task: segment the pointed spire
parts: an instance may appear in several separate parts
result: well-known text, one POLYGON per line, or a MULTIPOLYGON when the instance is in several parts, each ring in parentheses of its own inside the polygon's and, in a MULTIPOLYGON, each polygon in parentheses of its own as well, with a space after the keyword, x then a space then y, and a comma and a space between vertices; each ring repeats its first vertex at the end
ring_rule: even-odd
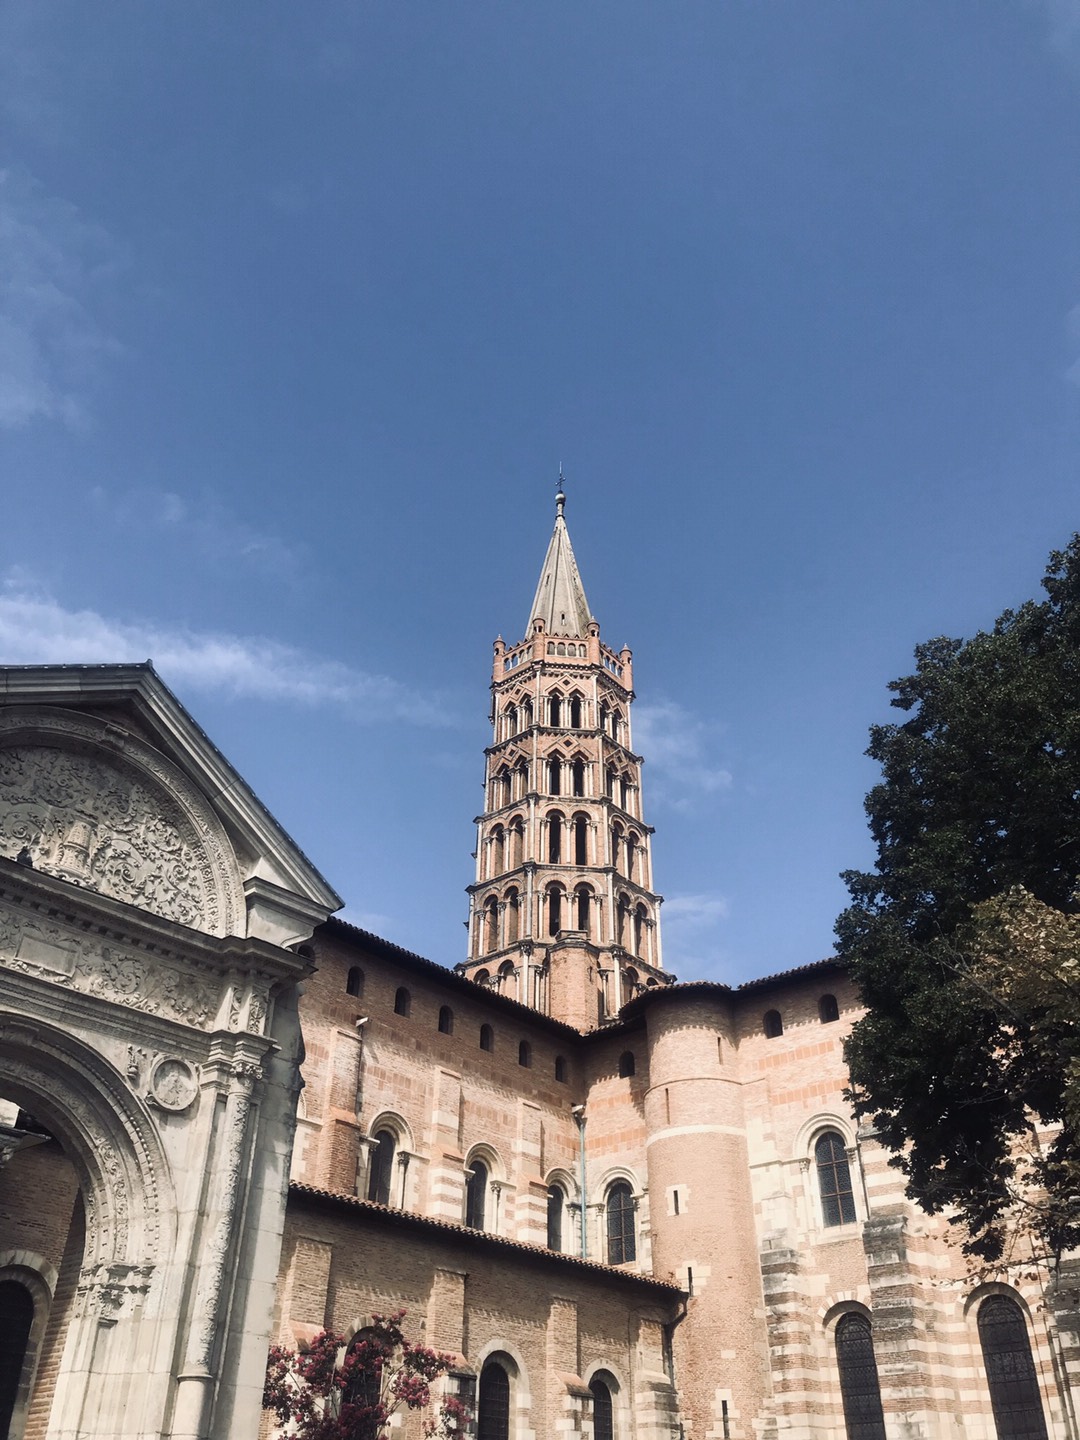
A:
POLYGON ((542 620, 547 634, 584 637, 593 618, 585 594, 564 518, 565 502, 564 481, 561 465, 556 500, 556 515, 555 526, 542 569, 530 616, 529 633, 537 620, 542 620))

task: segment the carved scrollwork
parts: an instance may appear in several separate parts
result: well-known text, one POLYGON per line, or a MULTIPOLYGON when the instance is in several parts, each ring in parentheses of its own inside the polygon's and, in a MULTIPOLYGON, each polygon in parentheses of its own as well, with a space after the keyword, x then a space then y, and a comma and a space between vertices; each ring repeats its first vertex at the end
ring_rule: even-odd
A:
POLYGON ((168 761, 133 736, 109 728, 91 717, 45 709, 0 716, 0 855, 25 858, 33 868, 125 902, 182 925, 220 935, 242 929, 243 912, 235 863, 219 822, 203 799, 168 761))
POLYGON ((133 1009, 204 1029, 216 1018, 219 989, 207 980, 156 959, 132 953, 122 945, 102 941, 60 921, 24 915, 0 906, 0 964, 133 1009))

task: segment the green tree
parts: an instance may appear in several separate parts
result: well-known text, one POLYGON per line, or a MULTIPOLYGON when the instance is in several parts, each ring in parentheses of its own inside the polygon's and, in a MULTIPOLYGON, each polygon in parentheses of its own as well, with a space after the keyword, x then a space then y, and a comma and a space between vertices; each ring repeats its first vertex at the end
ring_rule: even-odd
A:
POLYGON ((1053 1255, 1080 1242, 1080 1205, 1070 1173, 1080 1134, 1065 1098, 1080 1049, 1076 1008, 1038 1002, 1030 984, 1023 1005, 1001 985, 989 954, 1002 939, 1002 912, 987 907, 1021 886, 1028 902, 1064 918, 1076 914, 1080 855, 1080 535, 1052 556, 1043 583, 1047 598, 1004 613, 992 629, 965 641, 940 637, 917 648, 915 672, 892 683, 893 704, 909 715, 903 723, 873 727, 868 754, 882 766, 882 778, 865 803, 878 854, 876 871, 845 874, 852 902, 837 922, 838 946, 869 1008, 845 1048, 856 1114, 871 1122, 907 1179, 908 1194, 930 1214, 950 1207, 968 1253, 992 1263, 1008 1257, 1018 1224, 1053 1255), (1046 1142, 1034 1132, 1039 1126, 1060 1128, 1046 1142))

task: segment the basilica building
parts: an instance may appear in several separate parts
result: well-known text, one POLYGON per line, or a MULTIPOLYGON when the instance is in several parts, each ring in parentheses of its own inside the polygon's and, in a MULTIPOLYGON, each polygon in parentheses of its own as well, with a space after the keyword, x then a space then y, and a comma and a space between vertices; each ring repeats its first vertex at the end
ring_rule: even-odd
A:
POLYGON ((1080 1440, 1080 1290, 1031 1264, 990 1279, 970 1275, 944 1221, 913 1208, 871 1129, 857 1127, 846 1102, 842 1042, 860 1008, 850 980, 829 958, 738 986, 678 980, 665 968, 641 765, 633 744, 633 656, 605 645, 574 558, 562 496, 522 639, 494 644, 491 720, 465 955, 435 963, 333 917, 342 902, 148 665, 10 667, 0 673, 0 1440, 253 1440, 268 1433, 260 1396, 268 1343, 302 1346, 325 1327, 355 1337, 374 1313, 405 1309, 409 1334, 454 1357, 441 1386, 469 1402, 482 1440, 1080 1440))

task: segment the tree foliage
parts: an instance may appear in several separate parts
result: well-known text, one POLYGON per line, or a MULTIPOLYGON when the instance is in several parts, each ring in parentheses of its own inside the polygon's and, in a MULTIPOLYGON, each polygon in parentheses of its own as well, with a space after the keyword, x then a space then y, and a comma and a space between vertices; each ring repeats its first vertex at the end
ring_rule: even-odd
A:
POLYGON ((893 703, 910 718, 872 729, 868 754, 882 766, 882 778, 865 803, 878 854, 876 871, 845 874, 852 901, 837 923, 838 944, 868 1007, 845 1048, 856 1113, 870 1120, 908 1180, 908 1193, 929 1214, 947 1209, 963 1230, 965 1251, 991 1263, 1006 1258, 1019 1223, 1055 1256, 1080 1241, 1080 1203, 1070 1171, 1080 1133, 1069 1095, 1080 1053, 1076 1011, 1057 982, 1070 974, 1063 949, 1027 954, 1034 932, 1074 937, 1080 858, 1080 535, 1052 556, 1043 583, 1047 598, 1001 615, 993 629, 965 641, 940 637, 917 648, 915 672, 892 683, 893 703), (1059 1127, 1047 1138, 1038 1127, 1059 1127))
MULTIPOLYGON (((401 1327, 404 1310, 388 1316, 374 1315, 371 1324, 349 1342, 339 1334, 325 1330, 300 1352, 274 1346, 269 1353, 262 1403, 297 1440, 385 1440, 392 1415, 401 1410, 431 1410, 431 1383, 449 1370, 454 1357, 408 1341, 401 1327)), ((464 1433, 470 1421, 470 1411, 458 1398, 446 1396, 424 1422, 424 1434, 434 1440, 450 1440, 464 1433)))

